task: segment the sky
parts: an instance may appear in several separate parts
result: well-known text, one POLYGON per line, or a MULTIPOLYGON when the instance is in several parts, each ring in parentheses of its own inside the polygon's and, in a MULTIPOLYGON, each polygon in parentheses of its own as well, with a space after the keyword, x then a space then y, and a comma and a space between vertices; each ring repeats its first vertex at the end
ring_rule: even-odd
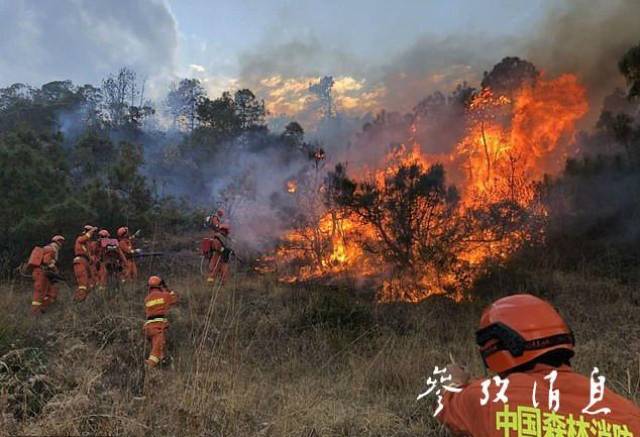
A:
POLYGON ((196 63, 229 75, 238 74, 238 59, 270 43, 280 43, 300 39, 316 39, 329 49, 344 51, 372 64, 380 64, 414 42, 418 37, 431 34, 443 36, 465 32, 499 36, 519 33, 540 19, 549 2, 544 0, 522 1, 491 0, 482 2, 457 0, 444 1, 422 0, 411 1, 402 0, 393 4, 387 1, 356 0, 298 1, 284 0, 262 1, 257 0, 221 1, 194 0, 189 1, 172 1, 168 4, 177 22, 181 40, 185 49, 181 54, 183 64, 196 63))
POLYGON ((149 98, 161 100, 171 82, 187 77, 199 78, 212 98, 225 90, 249 87, 266 100, 272 114, 304 114, 312 109, 313 98, 308 91, 309 84, 325 74, 335 76, 334 91, 338 108, 345 112, 375 111, 380 108, 405 109, 415 104, 416 99, 438 89, 446 90, 465 80, 477 85, 483 72, 509 54, 532 58, 542 70, 558 73, 572 65, 583 66, 577 53, 597 51, 586 65, 585 80, 596 79, 595 69, 607 52, 616 55, 629 41, 640 40, 636 22, 638 0, 445 0, 323 0, 107 0, 0 0, 0 87, 19 82, 37 86, 52 80, 70 79, 76 83, 99 84, 104 77, 123 66, 131 67, 146 79, 149 98), (625 24, 626 32, 613 31, 613 43, 602 43, 601 29, 606 25, 615 30, 615 23, 625 24))

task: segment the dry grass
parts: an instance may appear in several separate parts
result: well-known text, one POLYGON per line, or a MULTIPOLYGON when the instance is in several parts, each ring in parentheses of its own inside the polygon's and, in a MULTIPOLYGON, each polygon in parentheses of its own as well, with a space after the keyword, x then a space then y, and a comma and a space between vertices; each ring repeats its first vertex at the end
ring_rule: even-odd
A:
POLYGON ((431 416, 431 403, 415 401, 434 365, 446 364, 451 354, 481 376, 483 371, 473 345, 473 332, 483 304, 498 295, 527 289, 552 300, 563 312, 576 333, 578 342, 576 366, 583 373, 598 365, 614 389, 638 402, 640 378, 640 322, 638 289, 573 274, 538 272, 519 276, 498 274, 479 287, 476 301, 459 304, 438 297, 417 305, 373 305, 369 294, 357 294, 345 289, 311 286, 283 286, 269 278, 242 274, 215 295, 193 274, 168 279, 183 300, 172 312, 169 345, 170 362, 165 368, 146 373, 142 362, 148 350, 142 334, 144 288, 139 285, 92 295, 84 304, 71 304, 71 290, 62 289, 61 302, 38 320, 29 316, 30 284, 26 282, 5 283, 0 289, 3 303, 0 315, 0 434, 57 435, 180 435, 217 436, 446 436, 431 416))

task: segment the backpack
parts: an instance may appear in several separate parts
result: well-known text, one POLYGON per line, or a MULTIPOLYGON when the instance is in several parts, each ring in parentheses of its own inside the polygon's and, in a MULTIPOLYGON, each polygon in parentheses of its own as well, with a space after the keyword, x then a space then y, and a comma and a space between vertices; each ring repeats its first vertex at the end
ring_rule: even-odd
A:
POLYGON ((44 247, 35 246, 32 250, 27 262, 27 268, 32 269, 41 266, 43 261, 44 255, 44 247))
POLYGON ((107 262, 119 261, 120 260, 118 239, 109 238, 102 238, 100 241, 100 245, 102 253, 103 259, 107 262))

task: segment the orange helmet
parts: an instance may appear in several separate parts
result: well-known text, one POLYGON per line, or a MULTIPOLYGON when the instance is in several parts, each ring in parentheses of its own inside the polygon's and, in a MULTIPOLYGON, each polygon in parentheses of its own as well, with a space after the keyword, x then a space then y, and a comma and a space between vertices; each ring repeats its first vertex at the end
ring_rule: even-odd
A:
POLYGON ((155 276, 150 276, 148 280, 148 286, 151 288, 155 288, 160 287, 162 286, 164 282, 161 277, 157 276, 153 275, 155 276))
POLYGON ((122 227, 118 228, 117 232, 117 236, 119 237, 123 237, 128 234, 128 227, 124 226, 126 227, 122 227))
POLYGON ((476 340, 486 367, 498 374, 530 362, 536 358, 552 350, 564 349, 570 351, 573 356, 574 339, 573 334, 559 314, 550 303, 529 294, 518 294, 505 297, 498 300, 485 309, 481 317, 479 329, 476 333, 476 340))
POLYGON ((109 230, 103 229, 98 232, 99 237, 104 238, 109 238, 110 236, 109 230))
POLYGON ((51 241, 57 243, 61 245, 65 242, 65 238, 61 235, 56 235, 52 237, 51 241))

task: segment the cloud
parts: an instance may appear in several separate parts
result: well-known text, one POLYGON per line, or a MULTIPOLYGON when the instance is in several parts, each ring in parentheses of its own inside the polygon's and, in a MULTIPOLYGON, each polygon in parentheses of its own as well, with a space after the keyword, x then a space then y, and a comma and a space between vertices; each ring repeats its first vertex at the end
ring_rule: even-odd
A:
POLYGON ((54 80, 70 79, 77 83, 99 83, 103 77, 123 66, 132 67, 142 76, 153 77, 166 75, 174 69, 178 42, 175 19, 165 4, 158 0, 112 0, 105 2, 82 0, 39 1, 34 0, 14 0, 0 3, 0 86, 21 82, 37 85, 54 80))
MULTIPOLYGON (((280 75, 273 75, 262 79, 250 88, 259 96, 265 99, 267 109, 271 116, 276 117, 286 116, 293 117, 298 121, 307 126, 316 124, 321 114, 319 98, 309 91, 310 84, 318 82, 321 76, 310 76, 284 77, 280 75)), ((356 78, 349 76, 336 76, 332 90, 335 105, 339 113, 350 116, 359 116, 364 113, 377 111, 381 104, 381 99, 384 95, 384 89, 378 85, 370 84, 365 78, 356 78)))
POLYGON ((190 64, 189 67, 191 70, 197 73, 203 73, 207 70, 206 69, 204 66, 196 64, 190 64))

